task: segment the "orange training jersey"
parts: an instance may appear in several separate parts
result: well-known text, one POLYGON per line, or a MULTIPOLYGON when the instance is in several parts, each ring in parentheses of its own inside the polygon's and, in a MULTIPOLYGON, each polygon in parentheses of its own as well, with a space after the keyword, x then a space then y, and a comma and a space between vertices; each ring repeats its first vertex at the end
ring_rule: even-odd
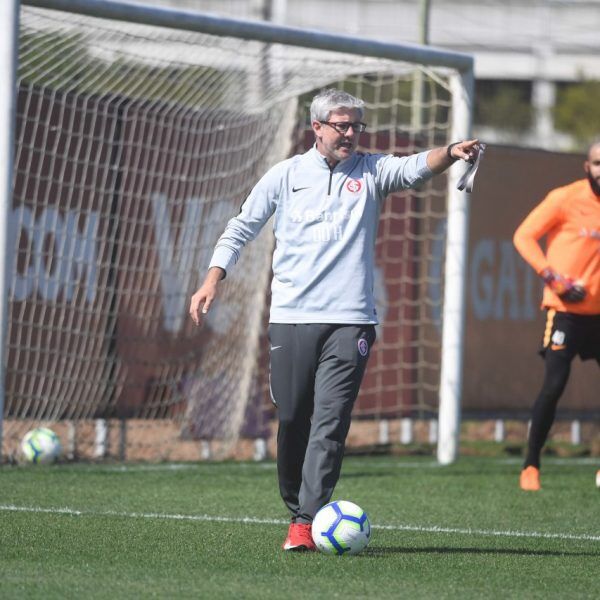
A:
POLYGON ((586 297, 581 303, 564 303, 546 285, 541 306, 581 314, 600 314, 600 197, 594 194, 587 179, 583 179, 566 186, 552 190, 546 197, 525 219, 515 232, 513 241, 520 254, 535 270, 538 274, 548 267, 561 275, 580 281, 586 290, 586 297), (538 240, 546 235, 546 255, 541 249, 538 240))

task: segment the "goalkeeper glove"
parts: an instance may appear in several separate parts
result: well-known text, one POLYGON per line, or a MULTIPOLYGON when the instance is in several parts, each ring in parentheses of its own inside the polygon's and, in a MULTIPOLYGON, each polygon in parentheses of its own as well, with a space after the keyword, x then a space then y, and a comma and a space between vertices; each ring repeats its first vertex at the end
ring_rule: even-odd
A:
POLYGON ((548 287, 563 301, 571 303, 576 303, 580 302, 585 298, 586 292, 583 286, 572 279, 561 275, 549 268, 545 268, 540 275, 548 287))

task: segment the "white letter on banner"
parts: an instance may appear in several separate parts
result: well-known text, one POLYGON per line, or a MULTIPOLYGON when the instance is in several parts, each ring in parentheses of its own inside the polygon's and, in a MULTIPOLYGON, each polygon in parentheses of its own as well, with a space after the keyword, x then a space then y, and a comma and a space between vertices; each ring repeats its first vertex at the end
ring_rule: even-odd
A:
POLYGON ((470 276, 471 298, 475 315, 480 321, 489 318, 492 312, 494 289, 494 283, 493 276, 490 272, 493 267, 495 255, 494 250, 494 242, 489 239, 482 239, 476 245, 474 249, 471 263, 470 276), (488 265, 488 271, 485 275, 483 271, 485 263, 488 265))
POLYGON ((36 222, 35 236, 34 240, 35 270, 38 291, 45 300, 55 301, 60 291, 61 277, 62 248, 64 237, 64 224, 57 208, 46 208, 36 222))
POLYGON ((505 316, 504 306, 506 297, 508 301, 508 318, 511 320, 518 320, 520 316, 520 305, 518 295, 518 287, 516 262, 518 255, 511 241, 500 241, 500 262, 496 295, 496 300, 494 310, 494 318, 498 320, 503 320, 505 316))
POLYGON ((65 232, 67 241, 64 245, 64 255, 63 282, 66 300, 72 300, 76 283, 82 280, 85 272, 85 286, 87 302, 91 303, 95 300, 97 288, 97 263, 96 240, 99 221, 99 212, 90 211, 87 217, 83 233, 79 234, 78 223, 78 214, 74 212, 67 213, 65 221, 65 232))
POLYGON ((33 246, 34 226, 34 221, 32 212, 26 207, 22 205, 11 211, 11 225, 9 233, 9 251, 11 254, 8 266, 8 273, 12 283, 12 301, 22 301, 29 297, 33 291, 35 283, 35 277, 29 261, 22 276, 18 271, 17 259, 19 254, 20 237, 25 234, 28 237, 29 247, 33 246))
POLYGON ((9 234, 9 273, 12 277, 12 301, 24 301, 37 290, 43 299, 54 302, 63 289, 66 300, 72 300, 74 287, 85 276, 86 300, 91 303, 95 299, 97 284, 97 264, 96 239, 99 217, 98 212, 89 212, 83 233, 79 232, 77 225, 79 219, 78 214, 73 211, 67 213, 65 220, 56 208, 46 208, 34 224, 33 213, 26 207, 20 206, 11 212, 11 230, 9 234), (27 263, 22 274, 18 271, 19 242, 23 235, 27 236, 31 253, 27 249, 27 263))
POLYGON ((151 198, 154 214, 155 236, 156 248, 160 265, 164 326, 165 330, 176 333, 182 328, 184 319, 187 315, 188 296, 190 285, 191 277, 195 272, 192 267, 195 259, 196 241, 201 224, 200 219, 203 204, 200 198, 188 198, 185 203, 183 222, 180 226, 182 230, 177 246, 174 241, 170 229, 171 220, 167 210, 167 198, 164 194, 154 193, 151 198))

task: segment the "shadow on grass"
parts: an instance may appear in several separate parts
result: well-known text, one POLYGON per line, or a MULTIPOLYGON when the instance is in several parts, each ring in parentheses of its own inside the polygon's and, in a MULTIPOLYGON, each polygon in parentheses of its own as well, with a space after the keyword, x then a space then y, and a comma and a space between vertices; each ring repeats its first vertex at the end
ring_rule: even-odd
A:
POLYGON ((528 556, 547 556, 558 557, 562 556, 577 557, 600 557, 600 551, 594 552, 576 552, 520 549, 500 549, 462 548, 428 547, 418 548, 409 548, 398 546, 392 547, 370 547, 364 550, 362 554, 366 556, 375 556, 393 554, 495 554, 517 555, 528 556))

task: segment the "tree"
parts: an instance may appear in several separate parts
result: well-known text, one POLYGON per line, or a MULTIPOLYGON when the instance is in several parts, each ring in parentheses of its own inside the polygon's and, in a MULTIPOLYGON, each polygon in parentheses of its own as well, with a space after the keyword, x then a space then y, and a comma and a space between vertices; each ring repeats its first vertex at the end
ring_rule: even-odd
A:
POLYGON ((554 114, 555 126, 557 130, 570 134, 583 147, 600 134, 600 81, 592 80, 566 86, 558 91, 554 114))

